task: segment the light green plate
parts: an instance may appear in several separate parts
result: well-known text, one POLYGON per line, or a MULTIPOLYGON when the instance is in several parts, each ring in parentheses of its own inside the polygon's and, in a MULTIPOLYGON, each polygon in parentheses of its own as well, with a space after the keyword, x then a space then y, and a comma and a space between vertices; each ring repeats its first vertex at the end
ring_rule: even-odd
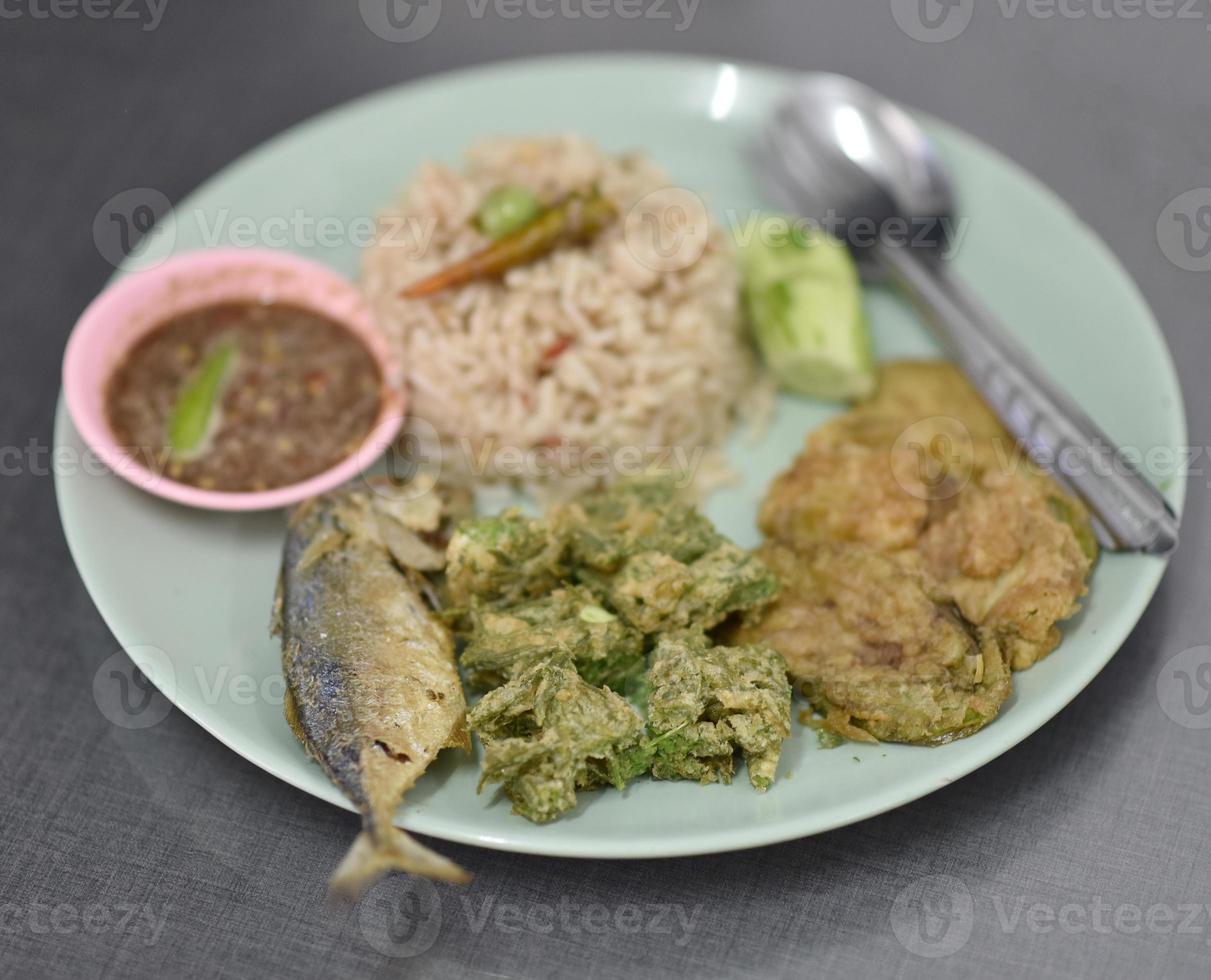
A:
MULTIPOLYGON (((292 130, 237 162, 179 204, 157 247, 177 251, 230 242, 236 221, 279 230, 267 218, 335 219, 340 227, 373 214, 427 157, 455 161, 465 145, 488 134, 579 130, 615 150, 645 148, 683 184, 700 191, 718 213, 759 205, 741 151, 790 75, 769 68, 664 58, 579 56, 477 69, 405 86, 353 103, 292 130)), ((820 751, 813 734, 796 724, 772 791, 760 796, 742 776, 730 787, 640 781, 625 792, 585 793, 577 811, 551 825, 538 827, 510 814, 508 803, 491 791, 476 795, 476 763, 451 750, 413 790, 400 814, 402 826, 441 838, 520 852, 611 858, 680 855, 736 849, 813 834, 886 811, 950 783, 1011 748, 1061 710, 1107 663, 1140 617, 1165 568, 1158 558, 1116 555, 1102 558, 1084 611, 1055 655, 1018 678, 1016 695, 989 729, 946 747, 852 746, 820 751)), ((60 475, 56 484, 64 528, 82 577, 114 635, 182 710, 239 753, 297 787, 346 807, 346 801, 297 745, 282 716, 278 647, 266 631, 284 524, 282 514, 239 516, 191 511, 147 495, 113 476, 60 475)), ((1142 297, 1106 247, 1054 196, 1009 161, 951 128, 924 120, 954 170, 969 226, 957 262, 960 273, 1120 443, 1140 448, 1182 446, 1186 439, 1180 390, 1165 343, 1142 297)), ((707 511, 723 530, 744 545, 756 544, 755 513, 764 488, 833 409, 787 398, 760 445, 737 439, 732 452, 744 484, 713 497, 707 511)), ((892 294, 872 289, 868 298, 880 358, 936 352, 912 313, 892 294)), ((357 268, 357 243, 355 234, 300 250, 352 276, 357 268)), ((61 405, 56 430, 57 446, 83 448, 61 405)), ((1179 509, 1185 485, 1176 479, 1167 490, 1179 509)))

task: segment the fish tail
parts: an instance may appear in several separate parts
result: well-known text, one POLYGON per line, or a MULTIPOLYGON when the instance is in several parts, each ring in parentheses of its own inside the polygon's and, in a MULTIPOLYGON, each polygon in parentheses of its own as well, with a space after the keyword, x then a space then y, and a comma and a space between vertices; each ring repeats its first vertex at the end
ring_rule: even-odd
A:
POLYGON ((472 876, 458 865, 432 851, 398 828, 389 824, 383 829, 365 830, 359 834, 347 854, 330 879, 330 889, 333 894, 355 900, 361 896, 381 875, 391 871, 402 871, 427 878, 462 884, 468 883, 472 876))

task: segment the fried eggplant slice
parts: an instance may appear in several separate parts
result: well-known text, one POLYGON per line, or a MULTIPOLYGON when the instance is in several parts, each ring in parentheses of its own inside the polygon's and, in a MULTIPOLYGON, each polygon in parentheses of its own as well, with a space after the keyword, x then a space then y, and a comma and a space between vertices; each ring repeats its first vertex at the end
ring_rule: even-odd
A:
POLYGON ((732 781, 737 751, 743 752, 752 786, 764 792, 773 782, 783 741, 790 735, 791 689, 782 657, 768 646, 716 647, 698 630, 662 635, 655 648, 649 674, 648 739, 625 756, 624 771, 629 775, 648 770, 656 779, 689 779, 704 783, 732 781))
POLYGON ((825 541, 853 541, 890 552, 913 546, 928 522, 934 488, 914 452, 882 452, 861 446, 843 446, 833 449, 810 449, 797 459, 791 469, 777 477, 768 490, 759 515, 759 527, 768 536, 801 547, 825 541))
POLYGON ((605 685, 622 693, 628 681, 642 672, 646 664, 643 635, 601 606, 590 591, 581 587, 558 589, 547 597, 503 609, 483 609, 473 614, 473 628, 459 661, 470 683, 488 689, 555 655, 563 655, 572 662, 582 678, 594 687, 605 685))
MULTIPOLYGON (((859 446, 882 453, 910 453, 931 500, 945 499, 979 472, 1010 467, 1022 458, 1016 442, 954 364, 943 361, 890 361, 881 367, 877 395, 818 428, 807 439, 808 452, 859 446)), ((902 463, 896 465, 896 473, 907 474, 902 463)))
POLYGON ((624 786, 619 759, 639 742, 644 732, 643 720, 623 698, 606 688, 599 688, 586 683, 569 663, 553 659, 531 667, 484 696, 468 715, 472 730, 479 736, 485 748, 480 786, 499 782, 513 805, 513 812, 537 823, 547 823, 576 806, 577 791, 609 784, 624 786))
POLYGON ((803 549, 825 542, 851 542, 890 553, 915 570, 933 599, 954 605, 971 624, 988 629, 1007 652, 1013 669, 1027 669, 1061 641, 1057 623, 1075 614, 1098 550, 1086 509, 1031 463, 954 365, 942 362, 897 362, 883 367, 879 395, 813 432, 793 467, 774 481, 763 504, 759 524, 769 537, 803 549))
POLYGON ((823 544, 800 550, 770 541, 758 553, 783 583, 783 593, 769 606, 748 615, 729 639, 740 644, 767 643, 783 656, 791 674, 822 718, 825 729, 854 740, 938 744, 971 734, 992 721, 1011 692, 1012 680, 1005 654, 992 635, 975 633, 950 606, 933 601, 919 578, 901 562, 874 549, 847 543, 823 544))
POLYGON ((929 526, 920 540, 920 556, 936 597, 954 603, 969 622, 994 632, 1008 653, 1014 670, 1026 669, 1057 647, 1061 638, 1057 623, 1077 613, 1097 551, 1086 511, 1079 502, 1060 491, 1051 480, 1023 473, 988 473, 965 488, 950 511, 929 526))

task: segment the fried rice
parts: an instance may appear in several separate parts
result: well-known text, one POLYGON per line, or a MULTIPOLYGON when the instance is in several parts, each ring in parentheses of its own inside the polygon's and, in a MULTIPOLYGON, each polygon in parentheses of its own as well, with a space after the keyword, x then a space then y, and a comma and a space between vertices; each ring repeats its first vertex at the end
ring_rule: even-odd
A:
POLYGON ((463 170, 432 162, 423 166, 398 203, 379 216, 377 242, 363 254, 362 284, 381 324, 398 348, 409 399, 409 433, 429 456, 440 447, 443 477, 474 480, 512 479, 539 491, 558 485, 569 491, 623 474, 665 468, 701 489, 721 479, 720 447, 740 414, 758 415, 772 393, 759 373, 741 321, 738 274, 727 239, 694 193, 672 186, 669 177, 642 154, 610 155, 576 135, 541 138, 495 138, 471 147, 463 170), (620 218, 586 245, 562 248, 496 280, 475 282, 425 299, 401 299, 402 289, 486 246, 474 218, 488 193, 505 185, 525 187, 547 204, 594 185, 615 204, 620 218))

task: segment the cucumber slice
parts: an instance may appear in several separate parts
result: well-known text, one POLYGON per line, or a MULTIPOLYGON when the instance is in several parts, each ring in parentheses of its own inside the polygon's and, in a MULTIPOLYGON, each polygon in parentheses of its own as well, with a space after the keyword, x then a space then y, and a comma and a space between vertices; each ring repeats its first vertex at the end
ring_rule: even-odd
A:
POLYGON ((821 231, 790 231, 787 219, 774 217, 766 220, 740 249, 746 307, 754 336, 766 362, 785 388, 811 397, 833 400, 861 399, 874 393, 876 374, 857 267, 845 246, 821 231))

